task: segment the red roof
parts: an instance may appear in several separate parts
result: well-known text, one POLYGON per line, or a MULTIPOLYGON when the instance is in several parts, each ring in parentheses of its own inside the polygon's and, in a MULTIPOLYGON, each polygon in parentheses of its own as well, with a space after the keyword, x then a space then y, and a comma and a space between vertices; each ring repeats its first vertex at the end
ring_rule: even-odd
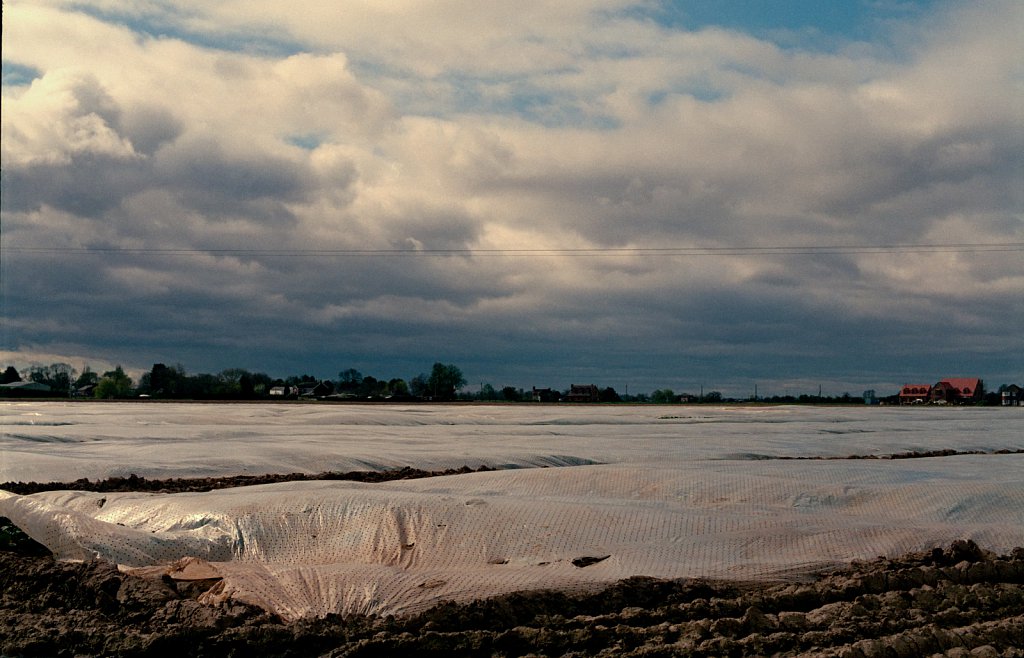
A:
POLYGON ((978 378, 960 378, 945 378, 939 383, 945 383, 957 390, 960 395, 969 396, 974 396, 981 386, 981 380, 978 378))
POLYGON ((904 384, 900 391, 900 396, 909 397, 920 397, 927 396, 932 387, 932 384, 904 384))

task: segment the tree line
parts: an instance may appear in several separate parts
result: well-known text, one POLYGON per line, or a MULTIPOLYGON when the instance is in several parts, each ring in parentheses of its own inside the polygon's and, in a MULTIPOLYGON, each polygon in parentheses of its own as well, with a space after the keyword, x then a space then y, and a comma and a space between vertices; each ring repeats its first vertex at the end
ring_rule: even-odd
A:
POLYGON ((351 368, 339 372, 338 380, 322 379, 306 374, 275 379, 266 373, 231 367, 213 375, 209 373, 188 374, 182 365, 155 364, 135 382, 128 376, 120 364, 110 371, 99 373, 86 366, 80 374, 67 363, 57 363, 46 366, 32 366, 22 375, 11 365, 0 376, 0 385, 22 382, 41 385, 37 387, 14 387, 5 389, 8 396, 65 397, 119 399, 139 397, 155 399, 232 400, 255 400, 275 397, 294 398, 311 389, 317 390, 316 397, 339 399, 399 399, 455 400, 467 381, 458 366, 437 362, 429 372, 416 375, 408 381, 400 378, 378 379, 351 368))
MULTIPOLYGON (((569 391, 544 390, 540 395, 535 389, 527 390, 507 385, 497 390, 491 383, 483 383, 478 391, 465 391, 467 380, 458 365, 435 362, 429 372, 420 373, 407 380, 402 378, 379 379, 353 368, 341 370, 336 379, 321 379, 305 373, 276 379, 265 373, 238 368, 231 368, 215 373, 188 374, 182 365, 155 364, 134 383, 120 365, 110 371, 99 373, 86 366, 80 374, 66 363, 30 367, 22 376, 10 365, 0 378, 0 384, 23 381, 44 385, 45 391, 24 391, 23 395, 106 399, 147 398, 151 399, 238 400, 282 399, 306 397, 334 400, 369 400, 488 401, 521 402, 535 401, 556 402, 566 397, 569 391)), ((599 388, 597 402, 648 401, 646 396, 621 396, 611 387, 599 388)), ((707 401, 721 401, 721 394, 712 393, 707 396, 707 401)))
MULTIPOLYGON (((420 373, 407 380, 402 378, 379 379, 353 368, 340 371, 336 379, 322 379, 306 374, 275 378, 265 373, 232 367, 217 373, 188 374, 182 365, 155 364, 135 382, 120 365, 100 374, 87 366, 79 373, 70 364, 32 365, 22 374, 10 365, 0 375, 0 386, 20 382, 40 385, 39 389, 2 386, 0 394, 6 397, 63 397, 109 399, 137 398, 199 400, 252 400, 309 397, 332 400, 404 401, 423 400, 433 401, 556 402, 569 399, 569 390, 526 389, 507 386, 496 388, 491 383, 481 383, 479 390, 465 390, 467 380, 458 365, 435 362, 429 372, 420 373)), ((679 393, 667 388, 647 393, 621 394, 611 387, 598 388, 596 401, 663 404, 696 403, 841 404, 864 404, 864 398, 846 393, 836 397, 809 394, 737 398, 724 397, 721 392, 679 393)), ((1000 405, 1000 395, 1007 385, 983 394, 981 405, 994 406, 1000 405)), ((882 399, 895 404, 898 396, 882 399)))

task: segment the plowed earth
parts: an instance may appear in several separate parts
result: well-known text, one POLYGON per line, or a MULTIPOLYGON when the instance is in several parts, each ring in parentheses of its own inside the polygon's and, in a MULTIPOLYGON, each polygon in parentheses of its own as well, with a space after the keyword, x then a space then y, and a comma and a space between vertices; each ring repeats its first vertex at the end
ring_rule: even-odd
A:
MULTIPOLYGON (((234 602, 213 607, 195 599, 215 582, 146 578, 125 574, 105 560, 77 563, 57 561, 7 520, 0 519, 0 656, 263 656, 513 656, 675 656, 1024 657, 1024 547, 999 557, 968 541, 956 540, 947 548, 860 563, 804 583, 747 583, 631 578, 591 593, 523 592, 465 604, 443 604, 412 618, 329 617, 286 623, 260 609, 234 602)), ((158 484, 144 490, 167 491, 170 487, 158 484)))

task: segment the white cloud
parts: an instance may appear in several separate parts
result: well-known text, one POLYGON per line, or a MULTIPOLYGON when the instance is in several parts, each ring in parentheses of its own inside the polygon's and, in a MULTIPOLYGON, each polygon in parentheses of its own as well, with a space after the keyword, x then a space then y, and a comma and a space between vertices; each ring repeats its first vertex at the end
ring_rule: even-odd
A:
POLYGON ((58 166, 70 165, 74 156, 93 156, 124 160, 138 157, 130 140, 118 133, 119 112, 116 105, 94 76, 86 72, 66 69, 59 69, 35 81, 27 91, 4 100, 2 155, 7 166, 22 167, 37 165, 58 166))
MULTIPOLYGON (((287 325, 341 353, 346 332, 408 340, 420 327, 449 321, 462 332, 549 343, 583 329, 606 346, 629 345, 639 333, 680 353, 722 354, 732 345, 758 344, 758 322, 774 337, 759 343, 776 352, 816 344, 845 320, 883 347, 886 333, 869 325, 884 320, 910 333, 938 317, 967 332, 1020 320, 1020 308, 997 311, 998 301, 1021 284, 1020 252, 728 257, 328 257, 308 250, 645 248, 1021 242, 1022 60, 1017 37, 1024 13, 1019 3, 994 1, 954 7, 902 31, 898 48, 862 44, 826 53, 787 48, 732 30, 681 31, 629 16, 627 2, 530 3, 486 7, 459 2, 284 5, 241 0, 227 3, 43 3, 5 8, 5 58, 41 72, 32 85, 3 88, 4 245, 95 245, 186 250, 178 256, 79 256, 61 275, 105 282, 110 297, 131 300, 137 320, 120 322, 137 350, 165 330, 207 340, 175 321, 157 331, 168 307, 194 308, 212 345, 234 335, 241 344, 259 343, 257 324, 287 325), (256 45, 274 38, 293 47, 283 54, 256 45), (247 249, 247 254, 202 256, 203 249, 247 249), (964 314, 949 311, 967 299, 981 300, 964 314), (720 341, 693 338, 698 325, 720 341)), ((21 253, 5 289, 12 328, 4 341, 28 343, 55 332, 28 321, 34 310, 14 287, 34 275, 33 291, 63 291, 68 279, 50 279, 42 259, 21 253)), ((88 323, 90 303, 109 315, 109 296, 87 285, 75 318, 88 323)))

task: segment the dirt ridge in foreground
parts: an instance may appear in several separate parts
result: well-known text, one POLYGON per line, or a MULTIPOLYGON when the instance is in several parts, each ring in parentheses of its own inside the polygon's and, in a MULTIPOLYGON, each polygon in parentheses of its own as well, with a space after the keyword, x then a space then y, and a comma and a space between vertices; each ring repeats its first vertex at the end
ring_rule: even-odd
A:
POLYGON ((82 478, 68 482, 10 482, 0 483, 0 489, 21 495, 27 495, 48 491, 85 491, 106 493, 115 492, 140 492, 163 493, 206 492, 218 489, 297 481, 345 480, 370 483, 455 475, 497 470, 486 465, 475 468, 465 466, 441 470, 426 470, 409 467, 379 471, 331 471, 314 474, 302 473, 221 476, 186 478, 147 478, 132 474, 127 477, 115 477, 93 480, 82 478))
POLYGON ((0 553, 0 656, 264 656, 479 656, 842 656, 852 658, 892 656, 1024 657, 1024 548, 999 557, 969 541, 956 541, 945 549, 859 563, 806 584, 762 584, 635 578, 620 581, 597 593, 584 595, 545 591, 523 592, 470 603, 442 604, 411 619, 331 616, 288 624, 258 608, 231 602, 214 607, 198 603, 195 584, 129 576, 104 560, 78 563, 62 562, 10 545, 0 553))

